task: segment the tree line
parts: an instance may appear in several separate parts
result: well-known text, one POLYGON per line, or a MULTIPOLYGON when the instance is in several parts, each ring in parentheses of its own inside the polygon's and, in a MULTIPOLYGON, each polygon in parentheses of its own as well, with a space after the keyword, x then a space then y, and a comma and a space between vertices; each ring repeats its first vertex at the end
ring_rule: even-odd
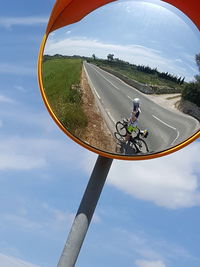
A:
MULTIPOLYGON (((178 77, 167 72, 161 72, 156 69, 158 68, 152 68, 148 66, 131 64, 131 63, 122 60, 118 58, 114 58, 114 54, 108 54, 107 57, 107 63, 111 65, 115 65, 120 67, 121 68, 125 68, 130 67, 131 69, 140 71, 149 74, 155 75, 159 77, 176 83, 179 85, 183 85, 182 94, 182 98, 189 101, 194 103, 200 107, 200 53, 195 55, 195 60, 198 67, 199 73, 199 74, 194 76, 195 81, 191 82, 184 82, 185 78, 186 77, 178 77)), ((96 57, 94 53, 93 56, 92 54, 93 60, 97 60, 97 57, 96 57)), ((99 59, 98 60, 99 60, 103 60, 99 59)))
POLYGON ((182 91, 182 98, 189 101, 194 103, 198 106, 200 107, 200 53, 195 56, 196 63, 199 71, 199 74, 194 76, 195 80, 192 82, 186 84, 182 91))
MULTIPOLYGON (((113 64, 120 66, 121 68, 129 66, 131 69, 143 72, 147 74, 157 75, 160 78, 162 78, 176 83, 180 85, 184 84, 185 77, 179 77, 171 74, 167 72, 161 72, 156 69, 158 68, 152 68, 148 66, 131 64, 131 63, 125 61, 118 58, 114 58, 114 54, 108 54, 107 57, 107 62, 110 64, 115 65, 113 64)), ((93 60, 101 60, 97 58, 95 54, 92 55, 93 60)))
POLYGON ((180 85, 182 85, 184 83, 185 77, 181 78, 183 77, 178 77, 167 72, 160 72, 156 69, 158 68, 150 68, 149 66, 139 65, 135 67, 137 68, 136 69, 143 72, 150 74, 152 74, 156 75, 161 78, 165 78, 164 79, 172 81, 180 85))
POLYGON ((110 62, 115 63, 121 66, 121 67, 129 65, 132 69, 136 69, 136 70, 144 72, 144 73, 156 75, 161 78, 172 81, 180 85, 184 85, 182 91, 182 98, 196 104, 196 105, 200 107, 200 53, 199 53, 195 55, 195 59, 199 72, 199 74, 194 76, 194 81, 188 83, 184 82, 185 78, 186 77, 178 77, 167 72, 161 72, 156 69, 158 68, 151 68, 148 66, 131 64, 128 62, 121 60, 118 58, 114 58, 114 54, 108 54, 107 58, 109 63, 110 62))

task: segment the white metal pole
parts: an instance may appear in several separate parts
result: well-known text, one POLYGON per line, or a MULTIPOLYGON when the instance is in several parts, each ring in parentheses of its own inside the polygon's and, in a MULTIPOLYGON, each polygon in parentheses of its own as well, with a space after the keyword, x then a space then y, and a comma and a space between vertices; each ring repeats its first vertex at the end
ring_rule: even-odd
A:
POLYGON ((112 163, 113 159, 107 158, 100 156, 98 157, 86 189, 75 218, 69 234, 64 248, 60 258, 57 267, 74 267, 89 226, 94 212, 99 198, 105 182, 112 163))

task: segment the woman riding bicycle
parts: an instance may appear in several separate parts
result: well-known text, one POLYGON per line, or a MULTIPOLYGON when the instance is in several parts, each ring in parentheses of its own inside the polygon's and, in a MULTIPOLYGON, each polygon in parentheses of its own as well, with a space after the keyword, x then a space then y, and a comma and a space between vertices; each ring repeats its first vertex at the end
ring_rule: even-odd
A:
POLYGON ((134 98, 133 101, 133 109, 130 116, 128 123, 127 130, 127 136, 126 134, 125 139, 127 142, 130 138, 133 132, 137 130, 139 116, 141 112, 140 107, 140 99, 138 98, 134 98))

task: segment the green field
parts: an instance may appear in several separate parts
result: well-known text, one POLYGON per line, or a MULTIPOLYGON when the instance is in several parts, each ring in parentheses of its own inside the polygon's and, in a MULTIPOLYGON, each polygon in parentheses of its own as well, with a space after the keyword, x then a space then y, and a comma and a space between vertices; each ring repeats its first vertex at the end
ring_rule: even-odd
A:
POLYGON ((81 97, 80 82, 82 66, 82 59, 73 59, 59 58, 53 57, 49 59, 44 61, 42 65, 42 73, 44 89, 48 100, 51 107, 53 111, 59 120, 64 126, 68 130, 75 135, 80 136, 81 130, 82 132, 87 125, 87 118, 81 106, 82 102, 81 97))
POLYGON ((176 89, 180 90, 184 87, 174 82, 160 77, 159 78, 157 74, 150 74, 137 70, 136 66, 131 65, 128 63, 120 63, 113 61, 114 62, 110 62, 107 60, 100 60, 102 59, 92 60, 90 58, 90 62, 99 66, 100 67, 104 67, 118 72, 131 79, 133 79, 141 83, 146 84, 150 86, 165 86, 173 88, 178 88, 176 89))

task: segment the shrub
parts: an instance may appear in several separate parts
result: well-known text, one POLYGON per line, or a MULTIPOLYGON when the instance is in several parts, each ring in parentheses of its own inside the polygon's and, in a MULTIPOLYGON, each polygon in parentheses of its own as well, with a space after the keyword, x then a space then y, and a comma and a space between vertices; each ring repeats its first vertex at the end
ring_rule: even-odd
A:
POLYGON ((185 101, 186 100, 187 100, 194 103, 200 107, 200 82, 192 82, 187 84, 186 84, 184 88, 183 87, 182 96, 185 101))

